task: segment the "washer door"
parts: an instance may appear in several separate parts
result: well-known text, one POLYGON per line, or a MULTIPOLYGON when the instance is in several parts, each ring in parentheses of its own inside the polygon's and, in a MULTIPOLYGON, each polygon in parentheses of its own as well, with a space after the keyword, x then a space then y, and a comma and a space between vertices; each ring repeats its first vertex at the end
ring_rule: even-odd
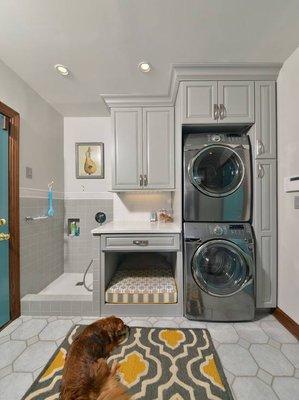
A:
POLYGON ((251 270, 250 259, 242 249, 233 243, 226 240, 212 240, 205 243, 199 247, 194 254, 192 261, 192 271, 194 279, 200 288, 209 294, 216 296, 223 297, 232 295, 241 290, 251 277, 251 270))
POLYGON ((224 197, 236 191, 243 181, 244 175, 244 165, 239 155, 230 147, 222 145, 213 145, 205 148, 198 153, 190 162, 188 168, 189 177, 193 185, 203 193, 212 197, 224 197))

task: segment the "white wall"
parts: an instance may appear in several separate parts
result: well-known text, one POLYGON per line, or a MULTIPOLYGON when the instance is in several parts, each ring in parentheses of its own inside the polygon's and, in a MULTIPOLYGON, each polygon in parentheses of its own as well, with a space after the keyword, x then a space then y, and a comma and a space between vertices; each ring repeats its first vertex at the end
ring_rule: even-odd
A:
POLYGON ((299 193, 285 193, 283 189, 283 178, 292 175, 299 175, 299 120, 298 116, 299 98, 299 47, 287 60, 284 64, 278 78, 278 190, 278 306, 288 315, 299 324, 299 264, 298 260, 299 256, 299 210, 294 210, 294 195, 299 196, 299 193))
POLYGON ((65 198, 71 199, 76 198, 96 198, 110 197, 114 196, 108 192, 110 186, 111 172, 110 168, 111 138, 111 117, 69 117, 64 119, 64 161, 65 187, 65 198), (105 179, 77 179, 75 165, 75 142, 104 142, 105 179))
POLYGON ((114 220, 147 221, 151 211, 163 208, 169 209, 171 205, 171 194, 154 192, 148 193, 128 193, 116 194, 109 191, 111 187, 111 150, 112 142, 111 117, 80 117, 76 118, 68 117, 64 119, 64 163, 65 185, 65 199, 93 199, 113 198, 113 208, 114 220), (95 141, 104 142, 105 175, 105 179, 77 179, 75 168, 75 142, 93 142, 95 141))
POLYGON ((20 113, 21 118, 20 135, 20 178, 21 196, 40 197, 46 196, 47 186, 48 182, 53 178, 55 182, 55 191, 61 196, 64 188, 63 165, 63 117, 35 92, 17 75, 2 62, 0 60, 0 101, 4 103, 20 113), (30 166, 33 170, 33 179, 27 179, 25 173, 25 166, 30 166))

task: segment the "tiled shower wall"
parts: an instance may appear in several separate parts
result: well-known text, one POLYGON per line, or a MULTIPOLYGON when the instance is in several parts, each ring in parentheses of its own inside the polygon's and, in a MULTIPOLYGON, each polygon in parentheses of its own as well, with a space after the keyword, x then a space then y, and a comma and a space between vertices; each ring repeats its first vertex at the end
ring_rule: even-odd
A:
POLYGON ((20 197, 20 235, 21 245, 20 249, 21 261, 21 297, 27 294, 36 294, 64 272, 64 239, 63 235, 64 217, 64 200, 53 199, 53 203, 55 212, 55 216, 46 220, 26 222, 24 217, 29 216, 35 217, 47 214, 48 205, 46 198, 28 198, 20 197))
POLYGON ((93 257, 93 254, 91 242, 92 239, 91 230, 95 228, 99 225, 95 220, 95 214, 100 211, 105 213, 107 222, 113 220, 113 199, 68 199, 64 201, 65 207, 65 215, 64 219, 65 223, 64 228, 64 272, 81 272, 83 273, 93 257), (79 218, 80 236, 76 237, 67 236, 67 223, 69 218, 79 218))

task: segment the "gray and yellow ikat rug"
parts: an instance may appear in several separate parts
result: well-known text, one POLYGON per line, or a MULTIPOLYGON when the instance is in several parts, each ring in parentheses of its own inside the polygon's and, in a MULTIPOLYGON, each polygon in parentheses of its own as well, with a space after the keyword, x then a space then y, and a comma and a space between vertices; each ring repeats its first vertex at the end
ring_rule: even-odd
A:
MULTIPOLYGON (((233 398, 217 354, 208 331, 203 329, 185 329, 141 328, 135 327, 130 329, 129 335, 111 355, 107 362, 112 363, 115 359, 119 364, 119 379, 127 388, 133 399, 164 400, 232 400, 233 398)), ((73 327, 61 345, 23 398, 23 400, 50 400, 59 399, 59 395, 62 372, 67 351, 75 336, 83 330, 84 326, 78 325, 73 327)))

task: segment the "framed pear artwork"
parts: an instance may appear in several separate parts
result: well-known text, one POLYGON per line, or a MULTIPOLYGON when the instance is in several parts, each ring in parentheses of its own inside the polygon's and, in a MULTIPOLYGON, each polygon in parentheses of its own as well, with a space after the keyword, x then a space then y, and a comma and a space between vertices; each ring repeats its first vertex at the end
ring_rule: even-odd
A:
POLYGON ((80 143, 76 143, 76 179, 104 179, 104 143, 100 142, 91 142, 89 143, 84 142, 80 143))

